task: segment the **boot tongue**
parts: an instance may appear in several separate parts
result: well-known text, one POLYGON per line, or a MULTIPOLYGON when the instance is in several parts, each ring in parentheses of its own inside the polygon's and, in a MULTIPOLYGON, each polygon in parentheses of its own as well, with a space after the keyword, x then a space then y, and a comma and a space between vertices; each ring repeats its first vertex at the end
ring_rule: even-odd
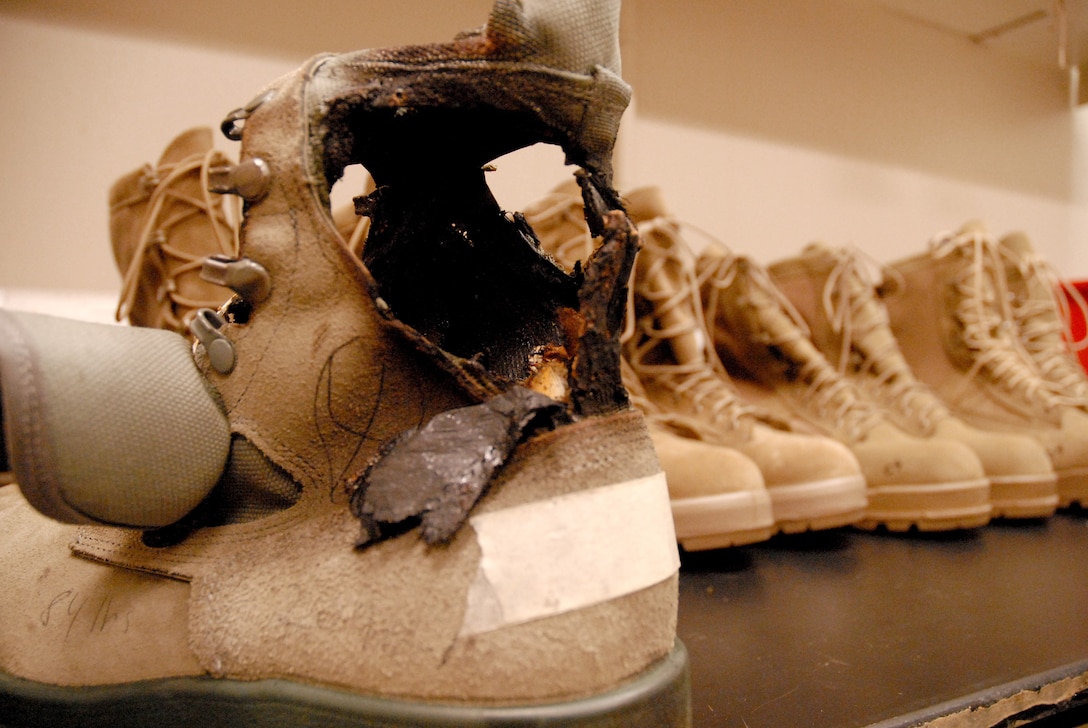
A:
POLYGON ((635 190, 624 196, 630 217, 636 224, 657 218, 666 217, 668 213, 661 190, 657 187, 643 187, 635 190))
POLYGON ((903 410, 913 422, 935 422, 948 416, 948 409, 916 379, 891 328, 889 316, 876 291, 882 271, 862 272, 857 254, 845 248, 840 255, 853 257, 851 274, 841 283, 847 290, 853 315, 854 340, 850 343, 865 360, 864 365, 870 370, 872 378, 882 382, 874 393, 879 399, 882 393, 893 398, 888 403, 892 411, 903 410), (911 395, 910 401, 893 399, 911 395))
POLYGON ((809 331, 802 329, 783 307, 781 298, 776 295, 777 289, 767 272, 752 259, 746 255, 737 255, 738 276, 745 282, 746 298, 751 306, 751 312, 759 314, 760 323, 770 342, 774 345, 784 347, 783 351, 800 359, 815 349, 808 338, 809 331))
POLYGON ((678 332, 667 341, 677 363, 700 366, 707 363, 706 338, 695 305, 697 294, 694 279, 694 255, 680 236, 676 225, 661 219, 667 216, 662 193, 655 186, 635 190, 625 198, 632 222, 645 225, 641 235, 643 247, 636 262, 638 280, 636 286, 648 299, 656 301, 679 299, 679 303, 666 306, 657 306, 654 315, 661 329, 678 332), (656 221, 664 222, 664 225, 650 224, 656 221))
POLYGON ((835 426, 852 439, 861 439, 861 433, 876 425, 880 419, 875 409, 863 400, 858 399, 855 388, 839 374, 812 342, 809 332, 784 294, 780 292, 767 271, 747 255, 738 255, 737 263, 743 294, 734 299, 735 305, 740 306, 749 320, 751 331, 747 341, 739 345, 745 350, 738 358, 747 361, 758 381, 774 387, 798 385, 813 391, 823 391, 819 398, 840 408, 840 420, 835 426))
POLYGON ((817 259, 827 264, 834 264, 834 252, 828 244, 820 241, 815 241, 807 244, 802 251, 802 257, 817 259))
POLYGON ((164 151, 159 161, 159 167, 175 164, 195 155, 202 155, 213 148, 213 139, 211 129, 207 127, 200 127, 187 130, 175 138, 164 151))
POLYGON ((977 220, 970 220, 962 225, 957 232, 957 235, 973 235, 977 234, 984 235, 988 233, 988 231, 983 221, 977 220))
POLYGON ((1001 244, 1010 251, 1021 257, 1033 256, 1034 252, 1032 244, 1029 238, 1025 233, 1017 231, 1009 234, 1001 239, 1001 244))

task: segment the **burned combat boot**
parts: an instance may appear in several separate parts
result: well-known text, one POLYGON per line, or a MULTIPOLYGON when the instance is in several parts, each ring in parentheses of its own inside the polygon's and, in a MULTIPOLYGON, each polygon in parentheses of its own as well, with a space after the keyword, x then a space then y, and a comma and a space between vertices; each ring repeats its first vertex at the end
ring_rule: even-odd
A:
MULTIPOLYGON (((1032 518, 1051 515, 1057 506, 1056 478, 1044 448, 1027 435, 980 430, 955 417, 932 391, 915 377, 907 363, 890 328, 887 311, 878 295, 876 276, 857 251, 812 244, 800 255, 768 266, 775 282, 807 322, 813 341, 830 362, 894 423, 913 435, 950 439, 968 445, 978 456, 990 481, 993 516, 1032 518)), ((894 285, 890 278, 885 286, 894 285)))
POLYGON ((977 456, 962 443, 913 437, 894 425, 822 356, 809 337, 807 325, 772 280, 768 272, 749 258, 716 246, 701 253, 698 266, 705 315, 718 353, 743 395, 787 418, 796 420, 847 445, 858 458, 867 481, 869 506, 860 527, 886 526, 889 530, 946 530, 982 526, 990 519, 989 485, 977 456))
MULTIPOLYGON (((243 724, 295 717, 362 724, 463 725, 481 721, 514 725, 686 725, 690 719, 686 658, 675 638, 678 557, 666 483, 641 414, 630 408, 620 372, 619 337, 638 238, 611 186, 610 150, 629 91, 618 75, 617 4, 499 1, 486 25, 447 44, 321 56, 270 86, 223 124, 228 136, 241 139, 240 160, 222 183, 246 199, 239 257, 208 260, 203 274, 237 293, 224 308, 199 310, 193 320, 195 364, 215 391, 205 396, 226 414, 230 452, 223 474, 193 511, 173 523, 149 528, 105 506, 77 519, 104 525, 66 525, 38 515, 14 487, 0 488, 5 584, 0 600, 0 723, 65 717, 86 724, 122 724, 164 704, 192 718, 213 706, 221 721, 243 724), (605 242, 579 273, 569 274, 540 253, 533 232, 519 215, 502 212, 486 188, 483 167, 495 157, 538 141, 560 145, 578 171, 590 224, 605 242), (371 221, 361 260, 350 252, 329 211, 328 190, 345 166, 356 162, 372 172, 376 189, 357 204, 371 221)), ((132 361, 117 378, 141 377, 140 361, 132 361)))

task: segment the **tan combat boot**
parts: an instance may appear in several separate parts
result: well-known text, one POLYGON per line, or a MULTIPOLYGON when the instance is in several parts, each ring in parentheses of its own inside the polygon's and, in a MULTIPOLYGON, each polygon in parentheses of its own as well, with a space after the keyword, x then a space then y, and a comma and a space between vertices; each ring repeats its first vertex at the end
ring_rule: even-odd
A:
POLYGON ((978 455, 990 484, 994 517, 1033 518, 1051 515, 1057 506, 1056 478, 1044 447, 1028 436, 979 430, 954 417, 941 400, 915 377, 907 363, 890 328, 887 312, 877 294, 875 277, 857 251, 812 244, 799 256, 775 263, 768 268, 778 286, 809 325, 812 341, 843 376, 851 380, 891 421, 909 433, 924 437, 939 437, 964 443, 978 455))
POLYGON ((767 540, 777 532, 772 501, 758 465, 739 451, 704 440, 701 434, 707 427, 695 419, 664 411, 651 402, 627 362, 622 361, 623 375, 633 404, 646 416, 651 438, 667 478, 674 523, 678 541, 688 552, 749 544, 767 540))
POLYGON ((860 392, 823 357, 810 340, 806 325, 763 268, 748 258, 718 248, 706 250, 697 261, 705 313, 719 355, 745 397, 844 442, 857 457, 867 480, 869 505, 861 526, 871 528, 881 524, 892 530, 944 530, 982 526, 990 519, 989 486, 978 458, 969 448, 957 442, 919 438, 904 433, 861 396, 860 392))
POLYGON ((212 132, 207 128, 195 128, 182 133, 167 147, 156 166, 146 165, 116 181, 109 192, 111 242, 116 263, 122 274, 122 291, 116 315, 119 321, 126 319, 133 325, 166 329, 184 334, 195 311, 200 308, 217 308, 232 296, 229 289, 200 278, 203 259, 215 255, 235 256, 237 252, 234 222, 227 214, 228 199, 209 190, 209 174, 214 168, 230 164, 225 155, 213 149, 212 132))
MULTIPOLYGON (((624 336, 624 355, 638 381, 627 385, 645 392, 646 397, 673 425, 673 429, 711 444, 735 449, 758 464, 772 502, 778 530, 789 532, 837 527, 858 521, 865 508, 864 481, 855 458, 841 444, 823 436, 786 432, 765 424, 741 403, 709 345, 702 319, 691 254, 679 234, 679 228, 666 214, 659 190, 647 187, 626 195, 630 214, 639 226, 642 245, 636 263, 630 307, 631 322, 624 336)), ((579 199, 560 189, 528 213, 528 219, 541 233, 545 248, 569 267, 592 251, 593 241, 584 223, 578 223, 579 199)))
POLYGON ((941 234, 930 243, 929 250, 890 265, 902 284, 884 296, 894 334, 912 371, 938 395, 959 418, 980 429, 1030 435, 1044 445, 1057 475, 1059 500, 1063 506, 1088 498, 1088 415, 1055 394, 1021 344, 1007 298, 1007 283, 996 242, 979 223, 970 223, 956 233, 941 234))
POLYGON ((1011 311, 1021 344, 1039 370, 1040 375, 1055 392, 1069 403, 1088 410, 1088 376, 1071 347, 1071 343, 1083 349, 1088 341, 1068 342, 1070 300, 1088 312, 1088 304, 1072 285, 1063 285, 1072 295, 1064 296, 1062 280, 1049 262, 1036 253, 1028 236, 1021 232, 1008 234, 1001 239, 999 248, 1005 265, 1005 274, 1011 301, 1011 311))
MULTIPOLYGON (((567 724, 687 725, 691 720, 685 657, 675 638, 678 556, 665 481, 641 415, 629 407, 619 368, 619 335, 637 237, 610 185, 611 145, 629 91, 618 75, 618 3, 570 7, 499 0, 486 26, 440 45, 320 56, 270 86, 223 125, 230 136, 241 138, 240 162, 227 177, 246 201, 239 259, 212 259, 204 271, 237 291, 222 317, 203 309, 194 319, 196 360, 226 415, 233 444, 225 478, 187 520, 154 530, 55 523, 32 511, 15 488, 0 489, 4 589, 0 590, 0 722, 76 720, 109 710, 159 711, 168 692, 173 714, 196 724, 210 707, 223 722, 240 724, 290 714, 369 724, 463 725, 479 721, 514 725, 567 724), (502 152, 539 141, 559 142, 579 166, 589 216, 605 242, 576 279, 539 254, 531 229, 496 207, 481 167, 502 152), (374 175, 377 191, 360 202, 372 221, 362 263, 334 228, 327 192, 343 166, 363 162, 374 175), (255 514, 232 495, 253 479, 293 488, 295 498, 255 514), (421 277, 436 287, 406 285, 421 277)), ((117 376, 141 377, 139 362, 117 376)))

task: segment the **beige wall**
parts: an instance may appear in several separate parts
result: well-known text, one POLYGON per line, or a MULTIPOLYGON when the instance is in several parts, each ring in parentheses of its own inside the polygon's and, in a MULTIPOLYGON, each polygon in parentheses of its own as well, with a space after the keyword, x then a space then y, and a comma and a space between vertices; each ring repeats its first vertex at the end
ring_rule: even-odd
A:
POLYGON ((296 64, 170 44, 0 17, 0 91, 5 109, 0 119, 0 194, 5 210, 0 222, 0 286, 115 289, 119 284, 108 242, 107 192, 115 178, 157 158, 172 136, 191 126, 212 124, 243 103, 270 80, 290 70, 296 64))
POLYGON ((628 33, 627 77, 635 84, 637 111, 627 183, 662 185, 676 214, 699 225, 734 248, 767 260, 790 255, 812 240, 858 247, 886 261, 920 251, 930 236, 978 217, 996 233, 1025 229, 1050 259, 1072 276, 1088 276, 1088 178, 1088 112, 1070 110, 1068 80, 1056 65, 1035 66, 969 42, 958 36, 892 15, 863 0, 785 0, 773 3, 690 0, 679 13, 673 5, 637 0, 628 33))
MULTIPOLYGON (((621 187, 660 184, 674 211, 735 248, 767 261, 791 254, 811 239, 857 246, 884 261, 920 250, 928 236, 977 216, 998 232, 1023 228, 1069 277, 1088 275, 1088 111, 1070 111, 1064 77, 1055 69, 1034 67, 876 10, 862 0, 692 1, 682 4, 628 0, 623 11, 624 73, 635 89, 635 105, 625 118, 617 169, 621 187)), ((263 4, 262 22, 247 33, 244 18, 184 25, 178 20, 125 16, 123 2, 114 14, 63 12, 65 1, 0 3, 0 90, 6 103, 0 129, 0 200, 0 286, 114 290, 119 282, 109 253, 106 192, 114 178, 155 158, 172 135, 191 125, 213 125, 268 81, 292 69, 314 51, 350 49, 345 38, 359 36, 358 46, 438 40, 483 21, 489 2, 333 2, 326 5, 358 14, 360 21, 329 24, 329 45, 321 47, 324 16, 307 16, 304 3, 263 4), (303 32, 290 33, 306 17, 316 18, 303 32)), ((501 203, 520 207, 565 177, 557 150, 539 149, 502 163, 494 185, 501 203)))

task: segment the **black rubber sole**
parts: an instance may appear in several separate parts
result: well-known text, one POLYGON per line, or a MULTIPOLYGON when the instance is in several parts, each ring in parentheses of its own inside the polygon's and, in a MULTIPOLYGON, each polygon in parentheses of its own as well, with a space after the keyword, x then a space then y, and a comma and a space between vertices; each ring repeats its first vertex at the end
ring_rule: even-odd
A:
POLYGON ((525 706, 485 706, 407 701, 365 696, 339 690, 281 680, 244 682, 209 678, 175 678, 107 686, 61 687, 30 681, 0 673, 0 726, 6 728, 79 726, 83 728, 133 728, 151 726, 162 728, 237 726, 277 728, 312 728, 331 726, 350 728, 447 728, 557 726, 577 728, 615 728, 633 726, 687 727, 691 725, 690 679, 687 650, 678 639, 671 653, 652 668, 607 693, 568 702, 525 706))

